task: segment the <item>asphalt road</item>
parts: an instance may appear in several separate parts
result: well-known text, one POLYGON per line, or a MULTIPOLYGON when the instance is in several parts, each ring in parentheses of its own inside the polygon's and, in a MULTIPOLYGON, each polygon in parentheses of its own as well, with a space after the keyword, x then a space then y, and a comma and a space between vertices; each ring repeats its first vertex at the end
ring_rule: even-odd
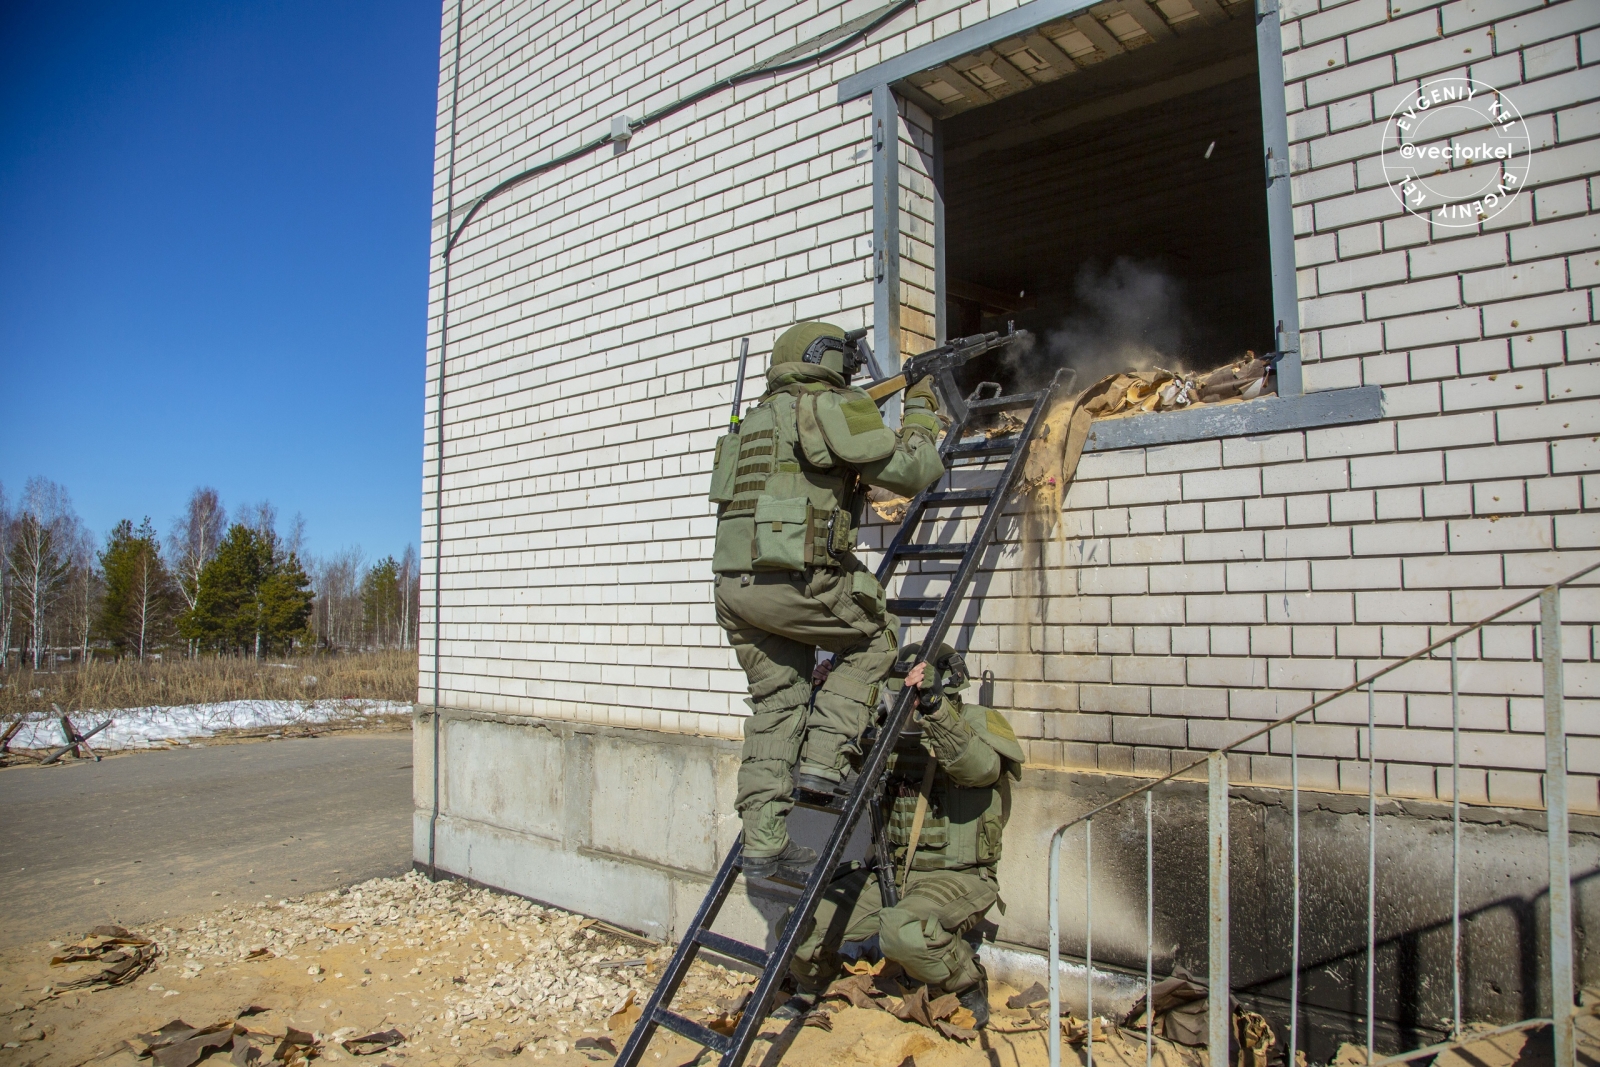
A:
POLYGON ((221 904, 293 896, 409 869, 411 852, 411 736, 399 731, 221 745, 134 754, 54 768, 13 767, 0 774, 0 948, 63 934, 77 935, 102 922, 138 923, 215 908, 221 904))

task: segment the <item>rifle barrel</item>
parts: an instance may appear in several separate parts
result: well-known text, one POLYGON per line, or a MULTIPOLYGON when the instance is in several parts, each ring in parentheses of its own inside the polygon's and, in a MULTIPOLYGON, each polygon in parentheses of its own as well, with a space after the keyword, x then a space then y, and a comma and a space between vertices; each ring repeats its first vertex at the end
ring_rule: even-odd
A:
POLYGON ((998 348, 1027 336, 1026 331, 1014 331, 1006 334, 995 332, 953 339, 945 344, 911 357, 905 361, 901 372, 881 380, 868 383, 861 388, 875 401, 880 401, 910 384, 913 375, 918 379, 946 364, 958 366, 980 354, 998 348))

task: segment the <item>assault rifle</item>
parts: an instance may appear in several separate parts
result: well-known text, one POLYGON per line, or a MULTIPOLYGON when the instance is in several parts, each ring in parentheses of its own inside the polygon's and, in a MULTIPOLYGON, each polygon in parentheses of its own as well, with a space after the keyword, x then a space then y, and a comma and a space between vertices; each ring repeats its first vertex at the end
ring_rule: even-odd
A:
POLYGON ((958 419, 964 414, 963 396, 953 377, 953 371, 979 355, 1014 344, 1031 342, 1032 334, 1009 325, 1005 333, 994 332, 953 339, 938 347, 911 357, 902 364, 898 373, 861 386, 873 400, 880 402, 909 385, 931 375, 941 398, 941 406, 958 419))

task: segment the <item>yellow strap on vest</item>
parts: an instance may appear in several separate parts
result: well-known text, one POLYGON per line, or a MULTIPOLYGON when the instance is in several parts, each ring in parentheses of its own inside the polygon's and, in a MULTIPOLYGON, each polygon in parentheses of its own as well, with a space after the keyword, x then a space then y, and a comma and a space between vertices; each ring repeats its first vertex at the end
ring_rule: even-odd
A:
POLYGON ((931 752, 927 758, 923 777, 919 787, 917 803, 909 836, 904 872, 901 878, 902 886, 909 879, 921 832, 928 808, 931 789, 936 770, 936 759, 931 752))

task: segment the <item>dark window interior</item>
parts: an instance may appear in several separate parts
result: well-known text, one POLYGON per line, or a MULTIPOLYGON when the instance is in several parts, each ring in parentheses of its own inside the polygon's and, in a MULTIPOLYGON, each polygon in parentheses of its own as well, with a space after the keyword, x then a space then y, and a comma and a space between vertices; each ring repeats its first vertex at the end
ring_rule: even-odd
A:
POLYGON ((1121 55, 1050 83, 943 120, 947 337, 1005 328, 1010 320, 1038 335, 1039 345, 1024 359, 979 359, 965 369, 963 387, 988 379, 1019 388, 1040 384, 1061 364, 1078 367, 1080 388, 1106 373, 1136 367, 1208 370, 1245 354, 1271 350, 1274 336, 1259 94, 1252 20, 1240 19, 1121 55))

